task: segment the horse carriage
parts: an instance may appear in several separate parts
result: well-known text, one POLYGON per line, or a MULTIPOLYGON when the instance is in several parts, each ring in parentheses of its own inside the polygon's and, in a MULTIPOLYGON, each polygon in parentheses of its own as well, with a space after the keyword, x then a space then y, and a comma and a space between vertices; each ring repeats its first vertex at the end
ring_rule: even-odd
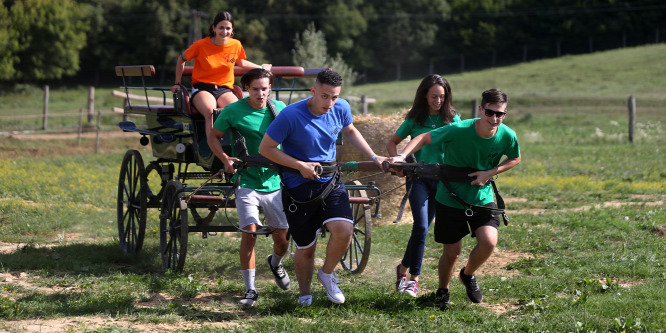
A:
MULTIPOLYGON (((188 91, 182 89, 173 95, 168 88, 150 87, 145 82, 156 73, 152 65, 115 66, 116 75, 121 77, 127 98, 124 107, 125 116, 145 116, 145 122, 141 124, 126 120, 118 124, 123 131, 140 133, 140 143, 145 146, 151 144, 153 159, 145 162, 140 152, 133 149, 126 152, 121 164, 118 187, 117 210, 119 244, 123 251, 129 254, 137 253, 142 248, 146 230, 148 208, 159 209, 159 221, 160 253, 163 270, 183 271, 187 254, 189 233, 200 233, 202 238, 207 238, 209 234, 224 232, 243 232, 226 212, 234 207, 234 186, 229 176, 224 174, 222 164, 212 152, 207 143, 203 116, 188 108, 188 91), (130 91, 142 91, 146 104, 132 104, 130 91), (219 210, 224 210, 226 219, 213 219, 219 210), (141 80, 141 86, 130 86, 132 80, 141 80)), ((356 180, 346 184, 354 220, 354 230, 351 243, 341 262, 344 269, 354 274, 363 272, 370 254, 372 230, 372 218, 379 213, 381 191, 371 182, 364 184, 356 180)), ((310 90, 295 87, 296 79, 315 76, 321 69, 306 69, 294 66, 284 67, 276 66, 271 69, 276 78, 273 90, 276 99, 280 99, 280 93, 288 94, 285 104, 290 104, 293 92, 310 90), (290 87, 280 87, 280 82, 291 80, 290 87)), ((340 171, 347 172, 377 170, 373 162, 343 162, 340 171)), ((230 132, 220 140, 224 149, 228 150, 233 142, 230 132)), ((245 73, 244 69, 235 67, 235 75, 239 76, 245 73)), ((242 90, 235 85, 234 92, 242 99, 242 90)), ((186 67, 183 75, 191 75, 192 67, 186 67)), ((270 229, 259 229, 258 234, 269 234, 270 229)), ((221 111, 214 110, 214 120, 221 111)))

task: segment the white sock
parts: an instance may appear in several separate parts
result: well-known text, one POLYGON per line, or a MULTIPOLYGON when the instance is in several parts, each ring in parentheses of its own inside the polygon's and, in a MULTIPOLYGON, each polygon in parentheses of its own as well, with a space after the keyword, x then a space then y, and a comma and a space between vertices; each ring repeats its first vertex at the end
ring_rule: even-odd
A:
POLYGON ((245 284, 246 291, 249 290, 256 290, 255 283, 255 269, 249 269, 245 270, 241 270, 245 284))
POLYGON ((283 257, 276 254, 275 250, 274 250, 271 257, 271 265, 272 267, 276 267, 281 264, 281 261, 283 257))

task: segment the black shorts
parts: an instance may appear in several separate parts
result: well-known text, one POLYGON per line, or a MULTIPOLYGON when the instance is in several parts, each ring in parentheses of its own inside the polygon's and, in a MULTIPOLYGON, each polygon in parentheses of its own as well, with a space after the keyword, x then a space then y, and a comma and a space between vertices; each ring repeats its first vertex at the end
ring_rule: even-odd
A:
MULTIPOLYGON (((289 226, 289 233, 296 244, 297 248, 307 248, 314 245, 318 234, 325 223, 332 221, 347 221, 353 224, 353 219, 352 212, 345 186, 338 179, 335 189, 328 195, 323 204, 319 201, 307 204, 302 204, 294 203, 292 199, 303 202, 315 197, 325 189, 327 182, 308 181, 294 188, 282 190, 282 202, 289 226)), ((336 181, 335 177, 330 181, 336 181)))
POLYGON ((206 83, 198 82, 193 85, 192 93, 190 100, 193 100, 195 95, 201 91, 206 91, 213 95, 216 101, 219 97, 228 92, 233 92, 233 90, 229 88, 224 86, 220 86, 206 83))
MULTIPOLYGON (((436 242, 444 244, 452 244, 456 243, 471 232, 471 237, 475 237, 475 231, 478 227, 485 226, 491 226, 498 229, 500 222, 500 215, 492 212, 481 210, 475 210, 472 216, 467 216, 464 209, 455 208, 436 202, 436 218, 434 232, 436 242)), ((493 208, 497 208, 496 204, 493 202, 483 206, 493 208)))

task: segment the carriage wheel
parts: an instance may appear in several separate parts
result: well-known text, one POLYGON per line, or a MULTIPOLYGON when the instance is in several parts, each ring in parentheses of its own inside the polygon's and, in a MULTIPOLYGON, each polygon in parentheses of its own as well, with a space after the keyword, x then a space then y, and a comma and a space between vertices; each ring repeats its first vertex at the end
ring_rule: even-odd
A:
POLYGON ((147 189, 148 207, 151 208, 161 208, 161 202, 166 184, 169 180, 173 178, 172 175, 166 180, 162 179, 162 166, 158 163, 151 163, 147 166, 145 172, 148 191, 147 189), (153 189, 160 189, 157 193, 153 193, 153 189))
POLYGON ((132 254, 136 253, 142 248, 145 233, 147 208, 147 182, 145 176, 145 170, 143 160, 140 153, 136 150, 128 150, 125 155, 122 162, 119 179, 117 202, 117 212, 119 243, 121 248, 125 253, 132 254))
MULTIPOLYGON (((354 228, 350 245, 347 251, 341 260, 341 264, 345 270, 349 271, 353 274, 361 274, 365 268, 370 255, 371 241, 371 213, 369 204, 364 204, 352 203, 351 205, 354 222, 354 228)), ((366 191, 361 189, 348 188, 348 193, 350 197, 367 197, 366 191)), ((353 181, 353 185, 363 185, 358 181, 353 181)))
POLYGON ((182 271, 184 266, 187 251, 188 233, 188 221, 187 204, 185 201, 186 193, 181 191, 183 188, 182 184, 176 180, 172 180, 167 183, 162 200, 160 219, 160 249, 163 269, 174 271, 182 271))

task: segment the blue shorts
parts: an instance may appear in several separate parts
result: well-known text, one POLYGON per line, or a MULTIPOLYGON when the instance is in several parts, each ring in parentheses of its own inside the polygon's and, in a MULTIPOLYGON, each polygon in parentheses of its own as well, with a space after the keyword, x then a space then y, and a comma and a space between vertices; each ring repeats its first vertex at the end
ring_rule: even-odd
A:
MULTIPOLYGON (((471 237, 475 237, 475 231, 478 227, 485 226, 491 226, 498 229, 500 222, 500 215, 489 211, 475 210, 472 216, 467 216, 464 209, 455 208, 441 204, 440 202, 436 202, 436 218, 434 230, 435 241, 444 244, 452 244, 456 243, 471 232, 471 237)), ((493 208, 497 208, 496 204, 493 202, 483 206, 493 208)))
MULTIPOLYGON (((334 221, 346 221, 353 224, 353 217, 348 195, 345 186, 338 180, 334 188, 328 196, 324 199, 323 203, 320 201, 304 204, 295 203, 292 199, 303 202, 315 197, 324 190, 328 182, 309 181, 291 189, 282 189, 282 202, 289 226, 289 232, 298 249, 307 248, 315 244, 318 235, 322 228, 327 222, 334 221)), ((336 181, 335 177, 330 181, 336 181)))

